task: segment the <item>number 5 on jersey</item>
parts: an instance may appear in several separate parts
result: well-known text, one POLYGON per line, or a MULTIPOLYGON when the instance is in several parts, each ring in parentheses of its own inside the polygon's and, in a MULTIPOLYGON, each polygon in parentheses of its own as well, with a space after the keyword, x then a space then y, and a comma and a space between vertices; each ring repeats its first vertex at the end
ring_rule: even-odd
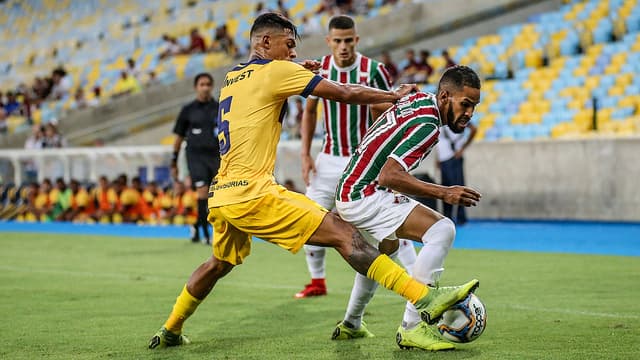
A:
POLYGON ((230 148, 229 125, 229 121, 224 119, 224 117, 230 110, 232 99, 232 95, 220 101, 219 108, 217 119, 219 147, 220 151, 220 155, 224 155, 228 152, 230 148))

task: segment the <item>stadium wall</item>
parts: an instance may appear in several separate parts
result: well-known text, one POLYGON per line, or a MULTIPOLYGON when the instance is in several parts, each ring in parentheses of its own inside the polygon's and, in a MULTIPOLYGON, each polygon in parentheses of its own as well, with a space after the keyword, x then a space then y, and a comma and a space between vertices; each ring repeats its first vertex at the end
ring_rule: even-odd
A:
MULTIPOLYGON (((640 151, 640 137, 573 140, 546 140, 507 142, 475 142, 465 154, 466 182, 484 195, 478 206, 469 210, 470 217, 489 219, 548 219, 559 220, 640 221, 640 192, 636 191, 640 171, 636 158, 640 151)), ((131 176, 139 175, 148 180, 168 176, 168 163, 172 149, 168 146, 117 147, 32 150, 0 150, 0 182, 27 181, 26 175, 16 180, 13 168, 22 166, 22 170, 38 168, 37 179, 41 180, 45 177, 63 177, 95 182, 100 175, 107 175, 110 179, 123 172, 131 176), (140 173, 141 169, 146 169, 146 173, 140 173)), ((279 182, 292 178, 298 189, 305 189, 300 174, 299 141, 284 141, 279 146, 275 175, 279 182)), ((416 172, 427 172, 438 181, 440 176, 436 169, 435 154, 431 154, 416 172)), ((321 144, 315 140, 312 149, 317 154, 321 144)), ((180 162, 185 173, 184 158, 180 162)))

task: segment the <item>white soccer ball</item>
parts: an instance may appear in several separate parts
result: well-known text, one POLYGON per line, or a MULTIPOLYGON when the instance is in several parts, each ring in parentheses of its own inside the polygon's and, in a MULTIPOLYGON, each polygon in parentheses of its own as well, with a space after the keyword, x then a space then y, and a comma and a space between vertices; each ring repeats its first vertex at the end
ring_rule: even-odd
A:
POLYGON ((440 334, 446 339, 453 342, 461 343, 465 343, 473 341, 479 337, 483 332, 486 326, 486 310, 484 305, 481 301, 475 294, 471 293, 469 296, 446 311, 438 323, 437 328, 440 334))

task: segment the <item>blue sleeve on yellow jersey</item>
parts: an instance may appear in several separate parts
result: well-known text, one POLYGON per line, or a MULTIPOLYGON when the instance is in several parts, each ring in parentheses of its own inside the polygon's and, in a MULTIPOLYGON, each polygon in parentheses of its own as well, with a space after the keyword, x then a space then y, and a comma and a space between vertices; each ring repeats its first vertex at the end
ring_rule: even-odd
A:
POLYGON ((301 96, 306 97, 310 95, 317 85, 323 78, 319 75, 315 75, 305 88, 301 94, 301 96))

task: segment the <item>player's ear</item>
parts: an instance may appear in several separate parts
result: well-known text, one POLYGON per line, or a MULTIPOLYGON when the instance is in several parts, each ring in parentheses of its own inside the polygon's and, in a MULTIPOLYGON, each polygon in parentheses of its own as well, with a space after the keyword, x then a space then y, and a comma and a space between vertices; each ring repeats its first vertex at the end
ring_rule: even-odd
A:
POLYGON ((441 88, 438 93, 437 97, 442 103, 446 103, 450 96, 449 92, 445 88, 441 88))
POLYGON ((264 48, 266 49, 270 49, 271 43, 271 37, 268 35, 266 34, 262 36, 261 42, 264 48))
POLYGON ((355 37, 355 44, 356 46, 359 42, 360 37, 357 35, 355 37))

